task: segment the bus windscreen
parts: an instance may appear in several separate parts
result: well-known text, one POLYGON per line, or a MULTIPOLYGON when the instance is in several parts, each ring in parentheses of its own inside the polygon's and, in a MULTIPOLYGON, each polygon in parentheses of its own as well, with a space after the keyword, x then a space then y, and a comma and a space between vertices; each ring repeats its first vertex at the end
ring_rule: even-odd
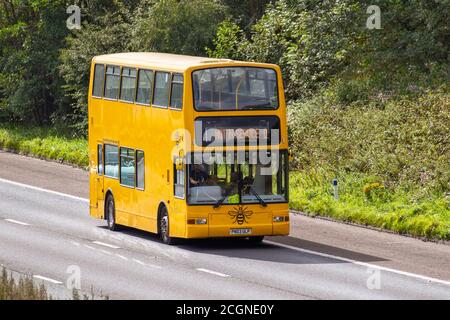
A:
POLYGON ((279 103, 277 85, 277 76, 275 70, 266 68, 246 67, 223 67, 219 68, 214 68, 198 70, 193 72, 193 84, 194 104, 196 111, 246 110, 273 110, 278 109, 279 103))

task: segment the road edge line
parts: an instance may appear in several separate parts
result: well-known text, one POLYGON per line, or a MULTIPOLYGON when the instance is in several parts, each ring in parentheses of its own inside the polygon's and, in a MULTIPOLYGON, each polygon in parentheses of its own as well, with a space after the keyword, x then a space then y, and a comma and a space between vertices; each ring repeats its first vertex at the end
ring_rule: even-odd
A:
POLYGON ((68 198, 79 201, 86 202, 88 203, 89 201, 88 199, 75 196, 68 194, 55 191, 38 187, 21 183, 1 178, 0 177, 0 182, 6 183, 20 187, 36 191, 44 192, 63 197, 68 198))
POLYGON ((397 274, 418 279, 450 286, 450 281, 443 280, 422 275, 390 268, 376 265, 355 260, 324 253, 319 252, 311 250, 299 248, 293 246, 275 242, 266 240, 265 239, 264 243, 270 244, 301 252, 316 255, 323 257, 346 262, 365 267, 379 270, 397 274))

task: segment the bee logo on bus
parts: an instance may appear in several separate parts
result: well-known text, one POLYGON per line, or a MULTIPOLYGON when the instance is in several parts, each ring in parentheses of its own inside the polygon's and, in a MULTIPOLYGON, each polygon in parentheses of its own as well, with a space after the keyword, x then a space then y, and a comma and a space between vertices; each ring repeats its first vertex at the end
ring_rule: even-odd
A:
POLYGON ((228 213, 233 220, 234 220, 233 223, 237 223, 237 224, 241 225, 245 223, 248 223, 248 221, 253 214, 253 211, 248 210, 248 207, 238 206, 240 207, 235 208, 237 207, 232 208, 235 209, 228 212, 228 213))

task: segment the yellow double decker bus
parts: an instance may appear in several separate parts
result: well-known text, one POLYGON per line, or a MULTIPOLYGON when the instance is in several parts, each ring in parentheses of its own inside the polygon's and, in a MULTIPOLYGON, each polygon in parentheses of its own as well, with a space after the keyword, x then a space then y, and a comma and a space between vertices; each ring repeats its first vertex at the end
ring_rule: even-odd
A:
POLYGON ((159 234, 164 243, 173 244, 184 238, 245 237, 254 242, 261 242, 266 235, 287 235, 289 231, 288 190, 288 171, 286 109, 280 68, 276 65, 157 53, 121 53, 94 57, 92 61, 89 97, 90 216, 107 220, 108 229, 116 230, 123 225, 159 234))

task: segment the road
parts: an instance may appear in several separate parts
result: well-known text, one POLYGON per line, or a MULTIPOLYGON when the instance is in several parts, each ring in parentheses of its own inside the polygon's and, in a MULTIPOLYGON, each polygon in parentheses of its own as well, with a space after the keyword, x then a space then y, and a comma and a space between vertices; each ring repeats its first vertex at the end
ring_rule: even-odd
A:
POLYGON ((58 164, 0 152, 0 263, 10 270, 32 275, 50 285, 59 287, 63 290, 69 280, 80 279, 83 292, 88 292, 93 288, 97 295, 103 294, 112 299, 367 299, 450 299, 450 247, 446 244, 427 243, 417 239, 301 216, 292 216, 292 237, 272 237, 260 245, 250 245, 244 241, 208 240, 189 241, 177 247, 164 246, 155 235, 130 229, 115 233, 107 230, 104 222, 89 218, 87 196, 87 172, 58 164))

